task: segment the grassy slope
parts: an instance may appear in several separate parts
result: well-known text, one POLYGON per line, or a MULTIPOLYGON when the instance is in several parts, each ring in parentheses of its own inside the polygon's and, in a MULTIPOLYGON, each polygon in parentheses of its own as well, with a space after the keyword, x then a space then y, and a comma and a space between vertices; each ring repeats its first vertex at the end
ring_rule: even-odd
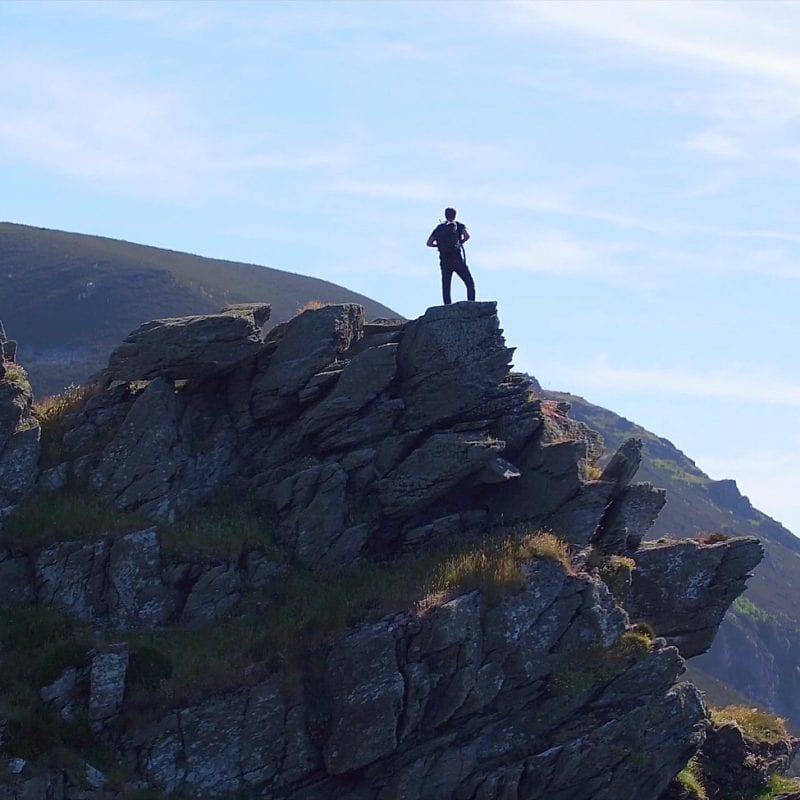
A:
POLYGON ((399 316, 388 308, 353 291, 322 280, 255 265, 213 259, 111 239, 0 222, 0 316, 10 337, 20 341, 20 354, 37 395, 55 392, 71 382, 79 383, 104 366, 109 353, 133 328, 150 319, 218 311, 227 303, 255 301, 272 303, 272 324, 289 319, 304 302, 315 299, 325 302, 358 302, 365 306, 368 318, 399 316))
MULTIPOLYGON (((572 406, 571 416, 586 423, 602 434, 606 445, 606 459, 629 435, 644 439, 644 458, 636 479, 667 488, 667 504, 647 538, 665 536, 688 537, 703 531, 722 531, 734 535, 755 535, 765 544, 766 557, 748 583, 746 597, 762 611, 778 620, 783 636, 800 640, 800 540, 774 520, 751 506, 744 498, 727 503, 713 496, 714 482, 689 458, 670 442, 625 419, 578 396, 565 393, 545 392, 546 396, 570 402, 572 406)), ((716 678, 703 672, 704 657, 690 665, 689 675, 719 705, 742 702, 742 695, 716 678)), ((760 647, 769 648, 769 643, 761 642, 760 647)))

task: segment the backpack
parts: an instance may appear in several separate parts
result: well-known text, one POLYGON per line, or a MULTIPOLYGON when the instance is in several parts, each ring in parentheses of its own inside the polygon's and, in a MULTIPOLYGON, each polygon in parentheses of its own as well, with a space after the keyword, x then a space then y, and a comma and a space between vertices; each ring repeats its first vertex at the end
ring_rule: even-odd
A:
POLYGON ((461 240, 461 223, 444 223, 440 224, 436 237, 437 248, 442 252, 447 252, 460 251, 462 243, 461 240))

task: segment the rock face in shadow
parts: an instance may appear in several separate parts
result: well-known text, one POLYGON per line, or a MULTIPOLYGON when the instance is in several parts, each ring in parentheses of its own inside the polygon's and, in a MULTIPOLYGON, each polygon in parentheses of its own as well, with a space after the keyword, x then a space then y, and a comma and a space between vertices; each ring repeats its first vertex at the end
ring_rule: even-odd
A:
POLYGON ((200 799, 244 789, 255 797, 320 798, 388 798, 497 797, 611 800, 657 796, 704 738, 705 712, 700 696, 690 684, 675 683, 683 666, 674 647, 645 648, 636 654, 625 649, 626 619, 604 586, 584 576, 569 575, 558 561, 532 560, 524 590, 488 607, 479 591, 460 595, 422 616, 403 615, 356 628, 337 640, 320 660, 313 701, 306 686, 287 694, 287 677, 275 676, 248 689, 220 696, 214 702, 178 708, 136 735, 135 745, 139 766, 153 784, 200 799), (319 737, 313 734, 311 717, 323 707, 329 723, 319 737), (576 733, 575 719, 592 718, 592 725, 576 733))
MULTIPOLYGON (((776 800, 795 800, 800 794, 800 788, 783 793, 770 791, 770 779, 774 776, 785 776, 800 746, 800 740, 790 735, 786 730, 782 721, 776 718, 771 722, 772 731, 745 730, 737 721, 722 722, 709 720, 704 743, 694 759, 692 769, 695 780, 700 783, 707 797, 732 798, 770 797, 776 800)), ((678 781, 674 781, 659 800, 693 800, 699 795, 689 793, 678 781)), ((751 709, 742 708, 737 710, 746 713, 751 709)))
MULTIPOLYGON (((119 791, 87 760, 81 774, 8 762, 15 780, 0 781, 0 799, 121 800, 135 791, 161 791, 200 799, 236 796, 282 800, 657 800, 706 738, 706 710, 698 689, 680 680, 685 658, 703 650, 762 552, 755 539, 716 542, 639 544, 664 502, 663 491, 635 480, 642 444, 628 439, 602 473, 594 465, 603 448, 598 434, 570 418, 568 404, 538 400, 532 382, 509 371, 512 350, 506 347, 493 302, 435 307, 408 324, 367 324, 360 306, 349 304, 308 310, 265 333, 263 306, 228 309, 217 315, 160 321, 139 329, 112 357, 108 372, 81 408, 66 415, 58 449, 64 457, 38 476, 39 501, 66 479, 80 481, 100 500, 151 519, 150 527, 32 546, 24 551, 0 550, 1 609, 37 602, 76 619, 103 644, 70 656, 38 696, 65 725, 85 720, 91 733, 134 777, 119 791), (199 638, 245 619, 243 608, 269 609, 271 582, 303 572, 321 582, 413 552, 426 555, 480 541, 519 539, 545 528, 572 545, 571 552, 530 552, 513 580, 479 580, 382 615, 363 615, 319 641, 308 624, 297 634, 315 643, 294 659, 275 659, 268 639, 254 644, 242 675, 217 676, 207 689, 153 700, 134 687, 148 661, 159 676, 159 654, 139 637, 186 629, 199 638), (162 556, 159 525, 179 518, 221 488, 254 494, 273 511, 279 557, 253 548, 230 558, 182 560, 162 556), (627 564, 636 561, 623 603, 601 578, 604 563, 627 564), (657 638, 631 623, 652 624, 657 638)), ((8 370, 0 388, 20 403, 7 442, 30 415, 30 394, 10 385, 8 370)), ((17 502, 38 478, 35 466, 17 502)))

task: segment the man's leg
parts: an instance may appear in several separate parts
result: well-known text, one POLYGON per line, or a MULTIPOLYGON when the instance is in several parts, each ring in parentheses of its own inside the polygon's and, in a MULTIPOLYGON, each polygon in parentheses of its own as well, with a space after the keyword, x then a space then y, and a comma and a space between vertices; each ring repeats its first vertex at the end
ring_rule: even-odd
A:
POLYGON ((447 305, 451 303, 451 283, 453 271, 451 267, 441 264, 442 290, 443 304, 447 305))
POLYGON ((467 301, 475 301, 475 288, 474 281, 467 265, 463 262, 453 269, 459 276, 465 284, 467 291, 467 301))

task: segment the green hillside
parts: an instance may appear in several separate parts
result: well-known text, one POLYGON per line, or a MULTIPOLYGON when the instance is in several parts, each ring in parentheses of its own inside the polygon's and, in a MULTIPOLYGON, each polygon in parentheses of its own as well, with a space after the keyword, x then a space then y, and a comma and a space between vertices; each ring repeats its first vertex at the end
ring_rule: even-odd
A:
POLYGON ((0 222, 0 316, 10 337, 20 341, 20 352, 37 396, 56 392, 71 382, 80 383, 105 365, 108 355, 135 326, 152 319, 218 311, 227 303, 259 301, 272 303, 272 325, 292 317, 300 305, 311 300, 326 302, 358 302, 365 306, 368 318, 398 316, 395 312, 371 299, 333 283, 262 266, 225 261, 106 238, 0 222))

